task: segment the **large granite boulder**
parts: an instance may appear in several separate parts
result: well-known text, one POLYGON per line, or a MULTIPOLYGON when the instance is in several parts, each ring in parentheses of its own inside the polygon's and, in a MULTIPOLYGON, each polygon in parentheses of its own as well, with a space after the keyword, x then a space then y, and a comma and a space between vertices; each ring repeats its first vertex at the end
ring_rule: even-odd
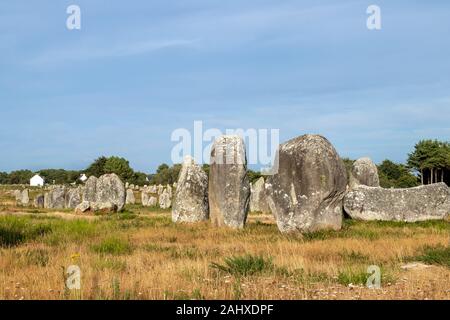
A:
POLYGON ((82 201, 81 188, 72 188, 68 190, 67 191, 65 197, 66 197, 65 204, 65 208, 71 209, 75 209, 82 201))
POLYGON ((49 192, 45 194, 44 207, 50 209, 64 209, 66 204, 65 198, 66 194, 66 188, 63 186, 53 186, 49 191, 49 192))
POLYGON ((250 212, 255 212, 270 213, 270 209, 267 202, 266 197, 265 185, 265 181, 263 177, 262 177, 252 184, 251 185, 250 208, 250 212))
POLYGON ((326 229, 332 229, 337 230, 341 228, 343 216, 342 201, 347 187, 347 175, 345 166, 332 144, 325 138, 319 135, 303 135, 280 145, 278 155, 278 172, 268 178, 266 183, 267 199, 270 208, 276 219, 279 230, 284 233, 303 233, 326 229))
POLYGON ((86 182, 83 190, 82 199, 83 201, 94 202, 96 201, 97 185, 98 178, 94 176, 90 176, 86 182))
POLYGON ((132 204, 134 205, 136 201, 135 198, 134 192, 133 189, 129 189, 127 190, 126 199, 126 204, 132 204))
POLYGON ((122 211, 125 205, 126 199, 126 192, 124 184, 119 177, 115 174, 105 174, 100 177, 97 181, 96 188, 96 198, 95 202, 99 204, 104 204, 106 203, 115 205, 118 211, 122 211))
POLYGON ((214 142, 212 147, 211 154, 209 182, 209 199, 210 217, 214 226, 227 226, 233 228, 243 228, 246 222, 249 209, 250 195, 250 186, 247 174, 247 162, 244 142, 241 137, 234 135, 226 135, 217 138, 214 142))
MULTIPOLYGON (((209 218, 208 189, 208 177, 200 165, 195 164, 193 157, 186 157, 179 175, 172 212, 172 220, 175 222, 186 222, 191 223, 208 220, 209 218)), ((171 189, 170 185, 168 185, 167 190, 171 189)))
POLYGON ((141 200, 142 206, 147 207, 145 206, 149 206, 149 202, 148 204, 150 197, 150 196, 145 190, 141 192, 141 200))
POLYGON ((362 185, 348 192, 344 199, 344 207, 347 214, 353 219, 366 220, 398 221, 411 222, 430 220, 443 219, 450 213, 450 193, 449 189, 445 183, 434 184, 404 189, 388 189, 377 187, 370 187, 362 185))
POLYGON ((349 179, 349 184, 350 188, 354 188, 360 185, 364 185, 374 187, 379 187, 380 185, 377 166, 373 162, 370 158, 364 157, 366 158, 361 158, 355 161, 353 164, 349 179))

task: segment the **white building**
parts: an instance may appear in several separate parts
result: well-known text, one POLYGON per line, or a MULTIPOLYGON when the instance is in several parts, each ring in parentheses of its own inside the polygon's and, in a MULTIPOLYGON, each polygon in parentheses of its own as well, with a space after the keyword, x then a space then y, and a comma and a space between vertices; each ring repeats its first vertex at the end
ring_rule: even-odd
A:
POLYGON ((30 186, 35 187, 39 186, 43 186, 45 182, 44 179, 37 174, 31 178, 30 181, 30 186))
POLYGON ((82 174, 79 179, 80 181, 84 183, 85 182, 88 180, 87 176, 84 174, 82 174))

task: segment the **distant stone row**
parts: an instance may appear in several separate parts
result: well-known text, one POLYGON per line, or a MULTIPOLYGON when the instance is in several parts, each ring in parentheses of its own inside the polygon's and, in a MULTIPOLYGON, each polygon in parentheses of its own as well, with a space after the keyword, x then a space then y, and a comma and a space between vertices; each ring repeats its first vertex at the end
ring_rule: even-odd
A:
POLYGON ((450 189, 443 183, 407 189, 385 189, 380 187, 377 168, 369 158, 362 158, 355 162, 349 178, 343 162, 335 149, 327 139, 318 135, 303 135, 280 145, 278 156, 278 171, 264 181, 263 177, 251 186, 247 176, 245 146, 243 140, 237 136, 224 136, 217 138, 212 147, 209 179, 201 167, 188 157, 182 167, 175 194, 172 216, 174 222, 196 222, 210 220, 215 226, 226 226, 234 228, 244 228, 250 206, 253 211, 271 212, 275 217, 279 230, 284 233, 301 232, 309 232, 324 229, 341 229, 344 211, 352 218, 366 220, 381 220, 413 222, 434 219, 443 219, 450 214, 450 189), (226 159, 234 159, 231 164, 226 159))
MULTIPOLYGON (((94 212, 115 212, 123 210, 125 204, 135 204, 134 188, 141 190, 141 200, 143 206, 158 206, 163 209, 167 209, 171 207, 172 203, 172 186, 168 185, 165 187, 161 185, 148 186, 131 188, 131 186, 126 190, 124 184, 116 174, 108 174, 97 178, 93 175, 87 180, 85 184, 76 188, 57 185, 49 187, 45 193, 37 195, 34 200, 34 206, 38 208, 55 209, 74 209, 77 213, 94 212)), ((28 188, 22 191, 18 190, 14 191, 16 200, 19 205, 26 206, 30 205, 30 198, 28 188)))

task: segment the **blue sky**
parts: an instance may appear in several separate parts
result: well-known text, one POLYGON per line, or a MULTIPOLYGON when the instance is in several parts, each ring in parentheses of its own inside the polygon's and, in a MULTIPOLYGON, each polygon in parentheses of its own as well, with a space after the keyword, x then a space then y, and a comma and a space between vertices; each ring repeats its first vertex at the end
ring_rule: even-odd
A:
POLYGON ((47 0, 33 1, 2 1, 0 5, 0 171, 51 168, 82 169, 99 155, 119 155, 127 158, 135 169, 151 173, 162 162, 170 163, 170 152, 175 143, 170 140, 172 131, 178 128, 192 129, 194 120, 203 120, 205 128, 255 128, 280 129, 281 141, 306 133, 318 133, 327 137, 342 156, 353 157, 370 156, 377 162, 387 158, 403 162, 416 141, 423 138, 450 139, 450 1, 409 1, 241 0, 146 0, 114 1, 84 0, 62 1, 47 0), (80 5, 82 15, 82 30, 70 32, 66 27, 66 8, 72 4, 80 5), (382 31, 369 31, 366 27, 366 9, 371 3, 381 6, 382 31))

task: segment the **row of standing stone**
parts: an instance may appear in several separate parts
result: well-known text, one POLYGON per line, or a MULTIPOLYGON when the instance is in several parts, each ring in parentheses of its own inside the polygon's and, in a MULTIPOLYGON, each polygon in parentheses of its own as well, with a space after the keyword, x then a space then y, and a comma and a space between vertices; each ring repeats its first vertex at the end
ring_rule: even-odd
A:
POLYGON ((279 230, 284 233, 309 232, 325 229, 339 230, 342 226, 344 211, 351 217, 357 219, 413 222, 434 219, 443 219, 450 214, 450 189, 443 183, 404 189, 381 189, 376 165, 368 157, 356 160, 348 178, 344 163, 331 143, 324 137, 317 135, 303 135, 280 145, 275 163, 274 174, 268 177, 266 181, 262 178, 251 187, 248 179, 244 141, 238 136, 224 136, 217 138, 212 147, 209 179, 205 172, 189 157, 184 161, 177 185, 172 213, 173 222, 196 222, 210 220, 215 225, 242 229, 245 225, 249 209, 250 195, 252 193, 251 205, 253 210, 272 213, 276 220, 279 230))

